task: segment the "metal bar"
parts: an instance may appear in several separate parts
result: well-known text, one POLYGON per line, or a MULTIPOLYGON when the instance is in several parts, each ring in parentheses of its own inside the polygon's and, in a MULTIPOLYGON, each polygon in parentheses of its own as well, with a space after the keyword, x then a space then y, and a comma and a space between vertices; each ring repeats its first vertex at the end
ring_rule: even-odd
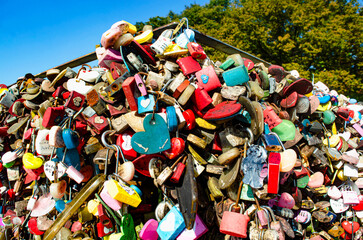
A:
MULTIPOLYGON (((264 63, 266 67, 270 66, 272 64, 268 62, 253 55, 239 49, 223 42, 219 40, 204 34, 198 31, 199 30, 192 29, 195 33, 195 38, 197 42, 210 47, 214 48, 223 52, 230 55, 231 54, 239 53, 242 57, 247 58, 251 60, 255 63, 259 63, 260 62, 264 63)), ((70 61, 53 68, 57 69, 62 70, 68 67, 73 68, 89 62, 93 61, 97 59, 96 53, 94 52, 88 54, 70 61)), ((169 29, 174 29, 178 25, 177 21, 172 23, 168 24, 153 30, 154 38, 157 38, 164 30, 169 29)), ((46 71, 40 73, 34 76, 43 78, 46 77, 46 71)))
MULTIPOLYGON (((73 68, 89 62, 93 61, 97 59, 97 57, 95 52, 93 52, 83 56, 70 61, 55 67, 53 68, 55 69, 59 69, 61 72, 64 68, 65 69, 68 67, 73 68)), ((40 73, 36 75, 34 76, 42 78, 46 77, 46 71, 49 71, 47 70, 45 71, 40 73)))

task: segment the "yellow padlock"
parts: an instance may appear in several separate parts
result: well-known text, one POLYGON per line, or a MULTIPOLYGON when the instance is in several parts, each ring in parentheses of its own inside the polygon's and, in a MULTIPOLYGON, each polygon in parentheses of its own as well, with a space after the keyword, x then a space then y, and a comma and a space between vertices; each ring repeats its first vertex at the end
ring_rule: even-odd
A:
POLYGON ((328 101, 328 102, 324 104, 320 104, 318 108, 317 109, 318 111, 322 111, 323 112, 330 109, 332 105, 331 101, 328 101))
POLYGON ((218 128, 218 125, 215 123, 209 122, 202 118, 198 117, 195 120, 196 124, 200 127, 208 130, 214 130, 218 128))
POLYGON ((137 192, 133 189, 127 186, 126 185, 115 180, 110 180, 105 183, 106 185, 107 191, 110 196, 115 199, 119 201, 129 205, 136 208, 141 203, 141 199, 137 192))
MULTIPOLYGON (((340 137, 337 135, 332 135, 329 139, 330 147, 335 148, 333 147, 337 146, 340 141, 340 137)), ((328 140, 327 138, 323 140, 323 144, 326 146, 328 146, 328 140)))
POLYGON ((98 215, 98 205, 101 203, 97 200, 93 200, 95 199, 91 200, 90 200, 87 205, 88 212, 89 212, 96 216, 98 215))

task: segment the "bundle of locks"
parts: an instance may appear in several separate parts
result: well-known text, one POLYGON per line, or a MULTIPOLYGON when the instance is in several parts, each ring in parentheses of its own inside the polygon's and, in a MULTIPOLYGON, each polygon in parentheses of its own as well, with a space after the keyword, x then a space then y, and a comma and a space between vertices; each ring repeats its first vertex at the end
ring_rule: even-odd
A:
POLYGON ((46 80, 27 74, 11 86, 1 85, 1 169, 1 239, 130 239, 157 240, 182 239, 232 239, 247 238, 255 240, 292 239, 362 239, 363 198, 359 190, 363 187, 362 124, 363 105, 332 90, 321 82, 315 83, 299 76, 298 71, 286 71, 283 67, 255 62, 234 53, 217 63, 210 60, 199 43, 195 42, 195 32, 187 27, 184 18, 175 29, 165 29, 157 38, 148 24, 139 33, 134 25, 124 21, 117 22, 101 36, 101 46, 96 49, 99 67, 84 65, 77 72, 69 68, 47 70, 46 80))

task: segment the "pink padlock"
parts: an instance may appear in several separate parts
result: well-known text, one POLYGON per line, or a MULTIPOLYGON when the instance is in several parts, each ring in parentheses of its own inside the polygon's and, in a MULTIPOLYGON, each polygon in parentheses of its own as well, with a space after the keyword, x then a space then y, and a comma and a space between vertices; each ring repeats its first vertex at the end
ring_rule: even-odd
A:
POLYGON ((75 168, 72 166, 68 166, 62 162, 59 162, 59 164, 63 164, 65 169, 67 169, 66 172, 70 178, 74 180, 79 184, 83 181, 84 177, 84 175, 75 168))
POLYGON ((134 75, 137 86, 142 96, 146 96, 147 94, 147 90, 145 84, 143 80, 139 74, 136 74, 134 75))
POLYGON ((232 212, 231 213, 231 209, 234 204, 231 204, 229 210, 230 211, 227 211, 223 212, 223 214, 220 226, 220 231, 221 233, 226 234, 237 237, 246 238, 247 236, 247 226, 250 219, 248 215, 244 214, 242 214, 242 207, 243 206, 239 205, 240 209, 240 213, 232 212))
POLYGON ((103 33, 101 40, 101 43, 104 48, 107 49, 113 46, 118 39, 122 34, 122 31, 119 29, 121 28, 112 28, 103 33))
MULTIPOLYGON (((122 203, 115 199, 114 199, 108 194, 107 189, 108 188, 104 187, 100 194, 100 196, 105 203, 111 208, 115 211, 117 211, 121 209, 122 207, 122 203)), ((156 229, 155 230, 156 232, 156 229)))
POLYGON ((178 240, 194 240, 199 238, 203 235, 208 231, 208 229, 202 220, 197 214, 196 216, 195 223, 193 229, 190 230, 186 229, 175 239, 178 240))
POLYGON ((158 222, 154 219, 149 219, 144 225, 142 229, 139 234, 140 239, 145 240, 157 240, 158 238, 157 227, 158 229, 158 222))

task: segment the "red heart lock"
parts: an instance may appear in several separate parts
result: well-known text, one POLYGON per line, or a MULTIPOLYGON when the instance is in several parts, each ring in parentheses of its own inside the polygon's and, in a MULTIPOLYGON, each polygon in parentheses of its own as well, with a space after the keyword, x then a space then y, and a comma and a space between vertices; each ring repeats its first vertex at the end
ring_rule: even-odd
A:
POLYGON ((176 137, 171 139, 171 148, 163 152, 166 157, 170 159, 173 159, 180 155, 183 152, 185 148, 185 142, 182 138, 178 138, 176 137))
POLYGON ((45 233, 44 232, 39 230, 37 226, 37 218, 34 217, 32 218, 28 221, 28 226, 30 233, 37 235, 41 235, 45 233))
POLYGON ((196 125, 195 120, 195 116, 192 110, 188 109, 186 110, 182 113, 182 114, 185 119, 186 123, 185 129, 186 128, 188 130, 192 130, 195 126, 196 125))
POLYGON ((10 202, 11 201, 15 199, 15 194, 14 189, 9 189, 7 192, 7 194, 10 202))
POLYGON ((343 221, 342 224, 341 224, 343 228, 347 233, 352 234, 352 229, 353 231, 354 234, 359 229, 360 225, 358 222, 353 222, 353 224, 351 222, 347 221, 343 221), (353 225, 353 227, 351 226, 353 225))
POLYGON ((345 233, 343 233, 339 236, 343 239, 350 240, 352 239, 352 235, 350 234, 348 234, 344 232, 345 233))
POLYGON ((362 211, 363 209, 363 195, 360 195, 358 196, 359 202, 360 203, 352 207, 355 211, 362 211))

